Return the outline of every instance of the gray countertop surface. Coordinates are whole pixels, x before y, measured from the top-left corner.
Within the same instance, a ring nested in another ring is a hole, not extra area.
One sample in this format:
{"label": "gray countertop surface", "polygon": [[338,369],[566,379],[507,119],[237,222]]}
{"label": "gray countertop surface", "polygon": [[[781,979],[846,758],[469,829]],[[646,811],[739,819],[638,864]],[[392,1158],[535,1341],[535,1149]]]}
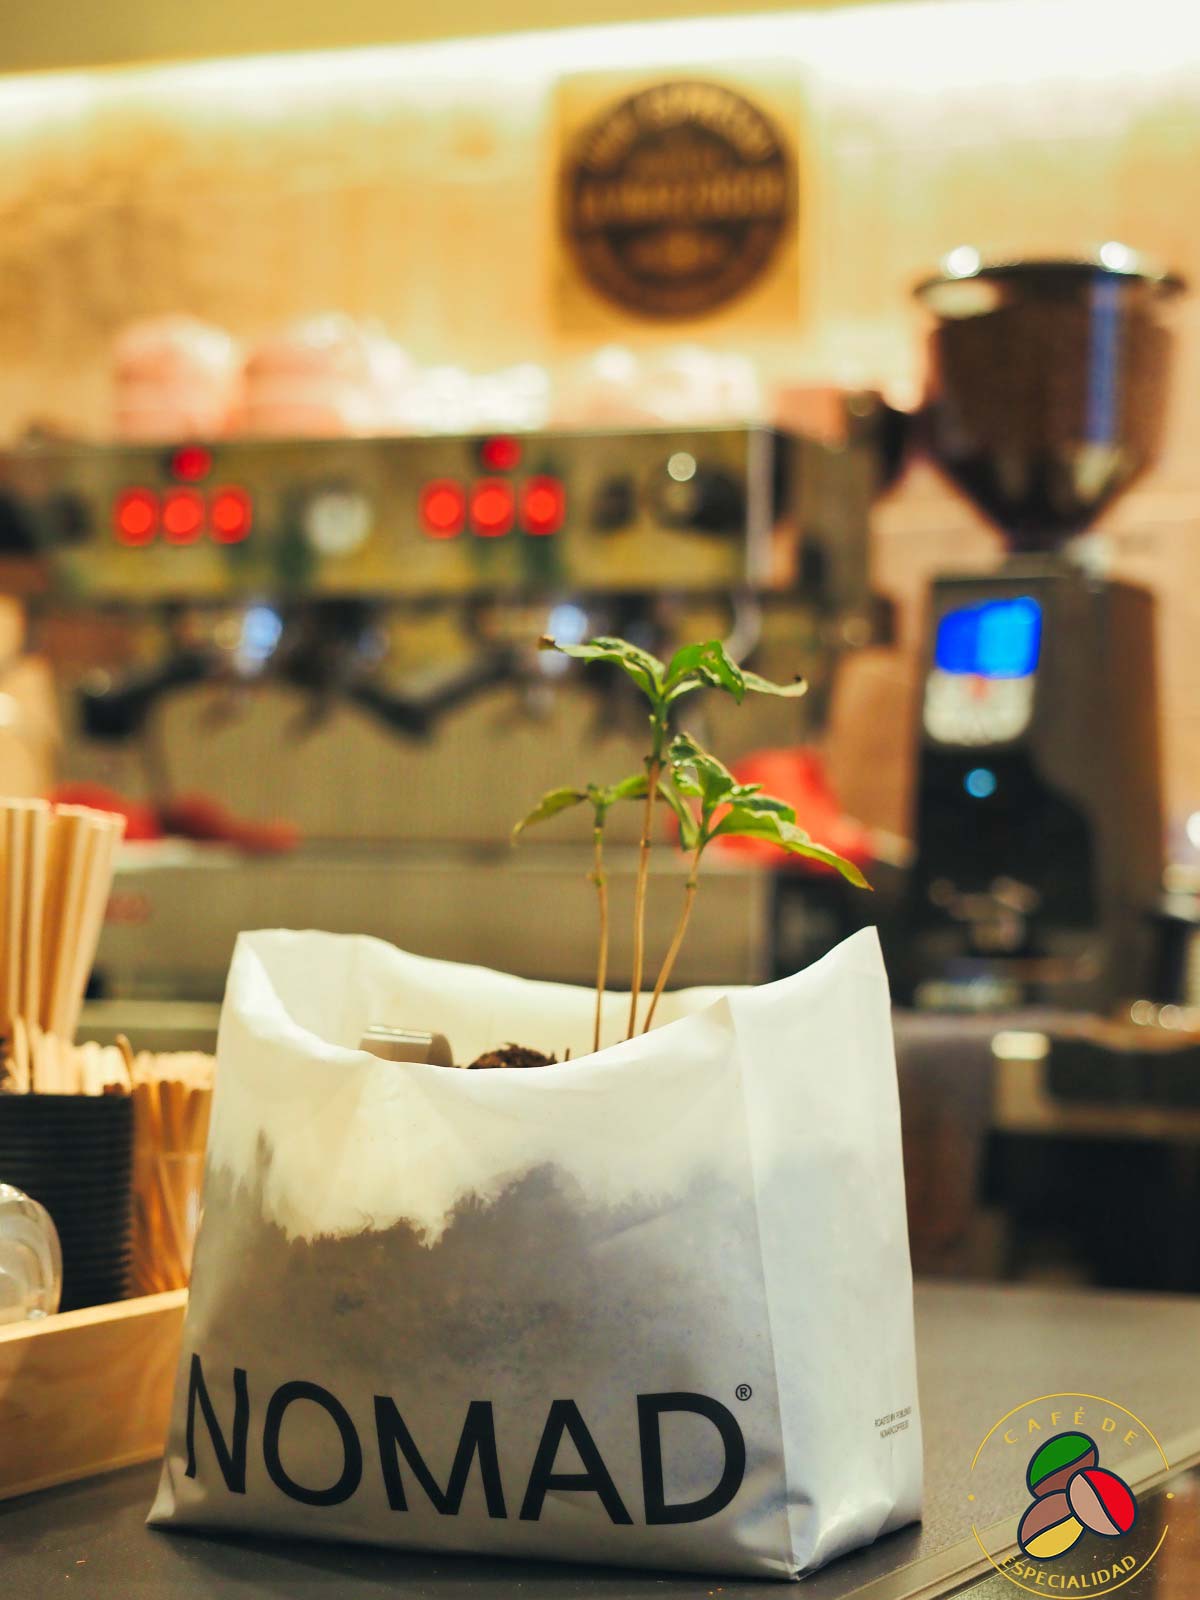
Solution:
{"label": "gray countertop surface", "polygon": [[[917,1287],[916,1306],[926,1469],[925,1521],[831,1565],[804,1582],[804,1600],[933,1593],[980,1570],[965,1485],[975,1447],[1000,1416],[1023,1401],[1058,1392],[1109,1396],[1153,1425],[1173,1467],[1200,1453],[1200,1299],[1048,1291],[1013,1287],[924,1284]],[[566,1600],[709,1600],[764,1595],[762,1583],[370,1549],[360,1547],[150,1532],[143,1525],[158,1471],[147,1465],[0,1504],[0,1581],[11,1600],[37,1600],[56,1595],[113,1600],[245,1600],[252,1596],[273,1600],[361,1600],[384,1593],[402,1600],[476,1600],[524,1595]]]}

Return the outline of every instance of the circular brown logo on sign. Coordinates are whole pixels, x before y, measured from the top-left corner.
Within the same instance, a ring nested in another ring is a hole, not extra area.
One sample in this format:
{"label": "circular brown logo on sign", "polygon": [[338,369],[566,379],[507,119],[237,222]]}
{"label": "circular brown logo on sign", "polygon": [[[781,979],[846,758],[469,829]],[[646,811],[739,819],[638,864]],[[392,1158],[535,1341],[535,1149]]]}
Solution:
{"label": "circular brown logo on sign", "polygon": [[568,154],[562,177],[561,220],[565,239],[589,284],[623,309],[656,318],[696,317],[725,305],[753,284],[773,260],[793,208],[791,163],[777,130],[754,104],[722,85],[699,81],[670,81],[642,90],[607,109],[584,130]]}

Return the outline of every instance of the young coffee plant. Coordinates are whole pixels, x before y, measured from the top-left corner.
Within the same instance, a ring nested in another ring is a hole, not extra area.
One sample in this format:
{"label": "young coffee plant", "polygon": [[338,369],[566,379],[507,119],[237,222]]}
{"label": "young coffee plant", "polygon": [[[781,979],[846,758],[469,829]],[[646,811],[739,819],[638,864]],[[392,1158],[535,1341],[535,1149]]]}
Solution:
{"label": "young coffee plant", "polygon": [[603,999],[606,987],[609,935],[607,881],[603,853],[604,830],[610,808],[620,801],[640,798],[645,792],[647,780],[646,774],[634,774],[613,785],[601,786],[589,784],[583,790],[566,787],[553,789],[544,794],[536,806],[512,830],[514,843],[526,827],[543,822],[584,802],[590,803],[593,810],[593,866],[589,879],[597,889],[599,909],[599,931],[593,1049],[599,1050]]}
{"label": "young coffee plant", "polygon": [[656,982],[642,1031],[649,1030],[660,997],[668,981],[687,930],[698,886],[698,874],[703,853],[716,838],[737,836],[763,839],[792,854],[816,860],[834,868],[859,888],[870,888],[857,866],[826,847],[816,844],[797,826],[795,811],[787,802],[763,792],[761,784],[741,784],[717,757],[703,749],[688,733],[680,733],[668,747],[669,786],[663,791],[679,822],[681,846],[689,856],[690,868],[684,891],[684,903]]}
{"label": "young coffee plant", "polygon": [[656,983],[645,1025],[649,1026],[687,930],[698,885],[698,870],[703,853],[714,838],[736,834],[765,838],[791,853],[812,857],[833,866],[851,881],[866,887],[858,868],[826,848],[815,844],[797,827],[794,810],[785,802],[763,794],[759,785],[739,785],[727,768],[686,734],[671,737],[671,722],[681,699],[705,687],[728,694],[740,703],[748,692],[796,698],[807,690],[802,680],[780,685],[736,665],[718,639],[684,646],[666,662],[621,638],[599,637],[581,644],[562,644],[544,637],[539,644],[579,660],[614,664],[630,677],[648,703],[649,747],[643,761],[644,771],[608,788],[552,789],[514,830],[514,834],[587,800],[594,808],[594,866],[591,876],[600,896],[601,944],[598,968],[595,1044],[599,1047],[600,1012],[607,969],[608,935],[607,887],[603,866],[603,832],[609,809],[620,800],[640,800],[643,807],[634,900],[632,976],[627,1038],[636,1032],[645,965],[645,913],[655,806],[660,800],[671,808],[679,822],[680,845],[692,857],[683,909]]}

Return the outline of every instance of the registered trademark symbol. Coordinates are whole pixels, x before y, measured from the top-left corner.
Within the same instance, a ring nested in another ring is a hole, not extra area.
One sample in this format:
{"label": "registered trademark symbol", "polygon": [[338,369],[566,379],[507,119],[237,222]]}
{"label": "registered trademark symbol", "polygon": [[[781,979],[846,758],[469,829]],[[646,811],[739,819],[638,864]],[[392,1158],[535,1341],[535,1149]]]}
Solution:
{"label": "registered trademark symbol", "polygon": [[737,1386],[735,1393],[736,1398],[740,1401],[744,1402],[749,1400],[752,1396],[752,1389],[750,1385],[744,1383]]}

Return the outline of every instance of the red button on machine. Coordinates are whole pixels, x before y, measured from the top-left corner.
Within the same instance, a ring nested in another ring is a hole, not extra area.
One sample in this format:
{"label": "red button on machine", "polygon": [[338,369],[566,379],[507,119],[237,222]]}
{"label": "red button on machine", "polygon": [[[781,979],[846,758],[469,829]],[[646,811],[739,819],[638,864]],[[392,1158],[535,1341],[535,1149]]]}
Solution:
{"label": "red button on machine", "polygon": [[465,490],[458,482],[448,479],[436,479],[426,484],[421,492],[419,506],[422,527],[429,537],[439,539],[453,538],[462,532],[466,522],[467,507]]}
{"label": "red button on machine", "polygon": [[211,452],[201,445],[185,445],[179,447],[172,453],[170,461],[170,470],[173,477],[182,482],[196,482],[206,478],[212,469],[213,461]]}
{"label": "red button on machine", "polygon": [[252,521],[252,504],[249,495],[241,488],[227,486],[215,491],[210,504],[209,521],[211,535],[214,541],[223,544],[235,544],[245,539],[250,532]]}
{"label": "red button on machine", "polygon": [[147,488],[135,487],[124,490],[117,496],[113,506],[113,530],[118,542],[130,547],[143,547],[154,541],[158,529],[160,509],[157,496]]}
{"label": "red button on machine", "polygon": [[480,445],[479,454],[482,465],[493,472],[510,472],[519,465],[522,453],[521,440],[505,434],[486,438]]}
{"label": "red button on machine", "polygon": [[514,492],[511,483],[498,479],[481,479],[474,485],[471,497],[471,521],[474,532],[481,537],[500,537],[509,532],[514,525],[516,508]]}
{"label": "red button on machine", "polygon": [[559,479],[547,476],[537,476],[530,479],[524,487],[522,498],[522,524],[527,534],[538,536],[545,536],[557,533],[564,524],[566,507],[564,486]]}
{"label": "red button on machine", "polygon": [[166,493],[162,505],[162,526],[165,539],[173,545],[189,545],[198,541],[203,531],[205,512],[204,497],[194,489],[180,489]]}

